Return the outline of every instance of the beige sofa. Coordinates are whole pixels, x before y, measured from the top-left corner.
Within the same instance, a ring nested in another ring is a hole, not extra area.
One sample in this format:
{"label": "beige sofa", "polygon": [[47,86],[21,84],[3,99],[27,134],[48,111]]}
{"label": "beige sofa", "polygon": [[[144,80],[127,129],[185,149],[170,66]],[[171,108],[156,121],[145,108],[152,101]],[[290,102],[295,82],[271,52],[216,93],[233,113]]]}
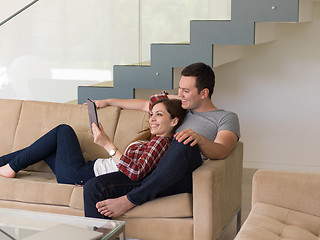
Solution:
{"label": "beige sofa", "polygon": [[320,174],[304,173],[282,171],[258,170],[255,174],[253,180],[252,203],[252,209],[247,219],[243,225],[235,240],[273,240],[284,239],[314,240],[319,239],[320,233]]}
{"label": "beige sofa", "polygon": [[[242,144],[240,141],[227,159],[218,161],[207,161],[194,172],[194,194],[182,194],[156,199],[134,208],[125,215],[118,218],[126,221],[126,237],[145,239],[216,239],[223,231],[226,226],[239,210],[241,205],[242,151]],[[26,147],[42,135],[59,124],[64,123],[71,125],[76,131],[86,160],[92,160],[98,157],[108,157],[105,150],[93,143],[93,139],[90,131],[87,110],[85,106],[67,104],[31,101],[9,100],[0,100],[0,155]],[[83,191],[82,187],[57,183],[54,175],[45,163],[40,162],[18,173],[17,177],[13,179],[0,177],[0,207],[22,209],[72,215],[83,215]],[[133,139],[138,136],[140,131],[148,127],[147,121],[148,117],[144,111],[126,110],[114,107],[107,107],[98,111],[99,119],[102,123],[105,130],[117,147],[123,151],[126,145]]]}

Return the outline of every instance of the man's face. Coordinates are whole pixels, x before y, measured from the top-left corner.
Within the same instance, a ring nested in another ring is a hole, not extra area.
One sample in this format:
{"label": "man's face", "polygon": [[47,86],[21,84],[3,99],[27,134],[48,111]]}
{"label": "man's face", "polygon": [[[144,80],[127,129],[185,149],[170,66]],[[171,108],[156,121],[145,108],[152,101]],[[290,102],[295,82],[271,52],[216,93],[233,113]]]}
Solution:
{"label": "man's face", "polygon": [[195,110],[200,107],[201,100],[201,96],[198,92],[198,90],[196,87],[196,77],[188,76],[182,76],[179,83],[179,89],[178,96],[181,98],[182,102],[182,108]]}

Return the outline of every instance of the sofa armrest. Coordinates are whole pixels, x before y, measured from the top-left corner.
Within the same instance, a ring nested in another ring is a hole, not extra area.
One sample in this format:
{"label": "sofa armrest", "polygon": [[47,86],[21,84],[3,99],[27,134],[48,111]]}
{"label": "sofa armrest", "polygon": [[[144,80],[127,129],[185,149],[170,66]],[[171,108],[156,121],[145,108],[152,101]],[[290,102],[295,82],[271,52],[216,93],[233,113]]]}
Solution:
{"label": "sofa armrest", "polygon": [[208,160],[201,166],[193,172],[193,207],[194,229],[194,239],[199,239],[203,240],[210,239],[215,239],[220,236],[224,228],[231,220],[241,205],[242,186],[243,152],[243,146],[242,142],[238,142],[233,150],[225,160]]}
{"label": "sofa armrest", "polygon": [[320,198],[320,174],[311,173],[293,172],[269,170],[258,170],[255,174],[253,178],[252,201],[252,207],[256,202],[266,203],[314,215],[320,216],[320,206],[319,202]]}

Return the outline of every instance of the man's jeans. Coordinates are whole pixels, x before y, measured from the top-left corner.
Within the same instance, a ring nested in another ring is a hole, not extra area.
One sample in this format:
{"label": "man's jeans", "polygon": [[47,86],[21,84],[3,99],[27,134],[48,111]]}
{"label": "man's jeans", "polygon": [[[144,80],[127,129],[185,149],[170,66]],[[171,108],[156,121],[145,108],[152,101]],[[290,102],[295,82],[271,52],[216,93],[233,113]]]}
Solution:
{"label": "man's jeans", "polygon": [[165,154],[164,154],[155,170],[149,175],[141,181],[133,181],[121,172],[112,173],[99,176],[88,181],[84,186],[84,196],[85,216],[101,218],[103,217],[96,209],[96,203],[103,200],[115,198],[126,195],[130,202],[136,205],[140,205],[157,197],[161,197],[181,193],[192,193],[192,172],[202,164],[199,148],[198,146],[190,147],[190,145],[185,145],[174,140]]}
{"label": "man's jeans", "polygon": [[74,184],[83,184],[91,178],[95,177],[93,169],[93,162],[91,161],[85,163],[77,137],[73,129],[68,125],[62,124],[51,130],[28,147],[1,157],[0,158],[0,166],[4,165],[8,163],[13,170],[17,172],[31,165],[43,160],[47,163],[55,174],[59,183]]}

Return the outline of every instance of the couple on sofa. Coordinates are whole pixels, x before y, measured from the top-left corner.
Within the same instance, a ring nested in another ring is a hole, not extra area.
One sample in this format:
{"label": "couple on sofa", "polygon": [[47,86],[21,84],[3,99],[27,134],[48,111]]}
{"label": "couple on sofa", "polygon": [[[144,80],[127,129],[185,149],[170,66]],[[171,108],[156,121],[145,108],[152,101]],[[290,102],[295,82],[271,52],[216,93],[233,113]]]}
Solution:
{"label": "couple on sofa", "polygon": [[[150,108],[148,100],[132,99],[115,99],[97,100],[96,105],[101,108],[110,105],[131,109],[150,110],[149,124],[151,133],[156,136],[148,142],[130,144],[123,155],[114,145],[105,133],[102,126],[93,125],[94,141],[105,148],[112,158],[106,159],[101,159],[85,164],[78,144],[69,144],[77,141],[75,134],[69,126],[61,125],[46,134],[52,139],[52,144],[48,144],[42,137],[33,144],[39,144],[38,149],[32,151],[31,147],[7,155],[0,158],[0,174],[9,177],[14,177],[17,172],[28,165],[33,158],[33,154],[38,155],[42,152],[47,152],[46,148],[56,149],[45,160],[54,171],[57,176],[58,182],[84,185],[85,215],[89,217],[116,217],[124,213],[133,207],[157,197],[192,191],[192,171],[202,164],[202,159],[223,159],[231,152],[240,136],[238,119],[236,114],[216,108],[211,100],[215,81],[214,73],[210,67],[202,63],[196,63],[188,66],[181,72],[182,76],[179,84],[178,105],[176,100],[167,100],[172,97],[165,94],[155,95],[150,99],[152,103]],[[67,164],[58,160],[59,156],[65,156],[70,159],[79,159]],[[56,141],[57,137],[63,139],[60,145],[69,147],[57,147]],[[170,108],[166,105],[175,105]]]}

